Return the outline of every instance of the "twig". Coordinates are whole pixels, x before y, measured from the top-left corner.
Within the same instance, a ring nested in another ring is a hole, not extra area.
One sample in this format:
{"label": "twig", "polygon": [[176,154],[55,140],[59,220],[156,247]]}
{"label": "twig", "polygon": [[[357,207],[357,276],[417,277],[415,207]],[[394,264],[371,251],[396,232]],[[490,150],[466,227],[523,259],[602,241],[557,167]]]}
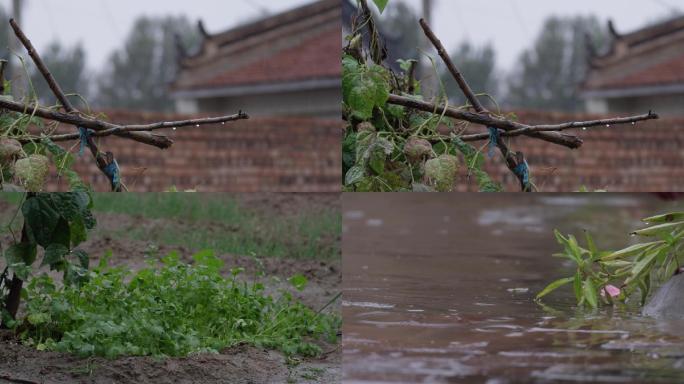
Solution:
{"label": "twig", "polygon": [[479,101],[463,76],[452,61],[443,45],[431,29],[425,20],[426,19],[420,19],[420,24],[423,29],[426,36],[432,43],[437,50],[439,55],[445,63],[449,71],[470,103],[478,113],[484,113],[486,110]]}
{"label": "twig", "polygon": [[[0,108],[24,114],[73,125],[79,128],[79,134],[54,135],[46,136],[54,141],[63,141],[81,139],[87,144],[101,172],[110,180],[113,191],[121,191],[126,188],[121,181],[117,163],[112,152],[101,153],[94,138],[114,135],[133,140],[163,149],[170,148],[174,141],[165,136],[151,133],[156,130],[192,126],[198,127],[202,125],[222,123],[244,119],[249,119],[249,115],[241,111],[235,115],[213,118],[196,119],[171,122],[162,122],[145,125],[118,125],[85,116],[72,105],[30,41],[15,21],[11,18],[10,23],[17,37],[23,44],[52,91],[67,113],[63,113],[35,105],[28,105],[12,101],[0,99]],[[24,137],[19,139],[22,143],[31,142],[37,138],[31,137]]]}
{"label": "twig", "polygon": [[[114,135],[123,132],[139,132],[188,127],[196,127],[201,125],[218,124],[222,124],[233,121],[249,119],[249,115],[242,112],[234,115],[215,118],[207,118],[169,122],[163,122],[145,125],[134,125],[116,126],[108,129],[97,131],[91,135],[94,137],[104,137]],[[76,140],[81,137],[77,132],[72,134],[68,134],[48,136],[49,139],[56,142],[65,141]],[[21,139],[20,142],[31,141],[28,139]]]}
{"label": "twig", "polygon": [[[500,135],[503,137],[512,137],[540,132],[558,132],[571,129],[585,129],[593,127],[605,127],[609,128],[613,125],[618,125],[631,124],[643,121],[658,119],[660,117],[651,111],[647,114],[622,118],[612,118],[580,122],[572,122],[554,125],[547,125],[527,126],[514,130],[505,132]],[[476,141],[489,139],[489,134],[475,134],[462,136],[459,138],[464,141]]]}
{"label": "twig", "polygon": [[[82,127],[96,131],[99,131],[116,128],[117,125],[100,120],[85,117],[77,113],[71,114],[67,114],[30,104],[25,104],[0,98],[0,108],[9,110],[24,114],[31,114],[45,119]],[[167,149],[172,146],[173,141],[166,137],[161,135],[156,135],[146,132],[137,132],[135,137],[130,137],[123,134],[120,136],[127,138],[162,149]]]}
{"label": "twig", "polygon": [[[511,152],[500,136],[507,137],[525,135],[568,147],[572,149],[578,148],[584,143],[578,137],[561,133],[565,129],[587,128],[601,125],[624,124],[633,124],[639,121],[658,119],[658,115],[650,111],[645,115],[622,118],[607,119],[584,122],[573,122],[555,125],[545,125],[531,126],[504,119],[492,117],[477,98],[465,79],[451,59],[443,45],[431,29],[425,20],[421,19],[420,24],[426,36],[436,48],[439,55],[445,63],[449,71],[476,113],[472,113],[396,95],[390,95],[388,103],[399,105],[432,113],[440,113],[446,116],[486,126],[493,129],[499,138],[496,143],[509,169],[520,182],[523,191],[530,192],[536,189],[529,179],[529,170],[523,152]],[[465,141],[472,141],[488,139],[492,139],[492,133],[462,136],[461,139]]]}
{"label": "twig", "polygon": [[[444,115],[459,120],[467,121],[471,123],[494,127],[506,131],[513,131],[529,127],[523,124],[504,119],[497,118],[486,114],[481,114],[463,111],[455,108],[414,99],[409,97],[396,95],[389,95],[388,103],[402,106],[427,112],[441,114],[444,110]],[[575,136],[553,132],[529,132],[527,135],[572,149],[577,149],[583,144],[582,140]]]}
{"label": "twig", "polygon": [[[483,114],[488,112],[479,101],[463,76],[452,61],[442,43],[436,36],[424,19],[420,19],[420,24],[423,29],[425,34],[435,47],[462,91],[477,113]],[[526,192],[531,192],[533,189],[528,179],[527,170],[520,172],[520,166],[523,165],[526,169],[527,167],[523,152],[511,152],[503,140],[496,140],[496,144],[503,157],[508,168],[518,179],[521,185],[521,189]]]}
{"label": "twig", "polygon": [[24,384],[39,384],[39,382],[35,381],[17,378],[10,376],[11,375],[0,374],[0,379],[11,382],[11,383]]}
{"label": "twig", "polygon": [[[18,25],[14,19],[10,19],[10,24],[13,29],[15,34],[27,50],[29,55],[44,78],[52,91],[67,113],[73,113],[77,112],[76,108],[72,105],[51,73],[30,41]],[[99,169],[111,182],[112,190],[118,193],[122,191],[121,183],[116,181],[111,171],[108,172],[107,168],[112,164],[117,168],[116,173],[118,169],[113,153],[109,152],[105,155],[100,151],[94,139],[91,135],[85,134],[85,140],[94,158]],[[78,129],[84,130],[83,127]]]}

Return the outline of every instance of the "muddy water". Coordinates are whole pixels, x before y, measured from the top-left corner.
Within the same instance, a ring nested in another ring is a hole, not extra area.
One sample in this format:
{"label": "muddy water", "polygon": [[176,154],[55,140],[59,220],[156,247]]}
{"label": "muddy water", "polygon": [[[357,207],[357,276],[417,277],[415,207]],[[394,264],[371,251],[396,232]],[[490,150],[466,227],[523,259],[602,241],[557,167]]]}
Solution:
{"label": "muddy water", "polygon": [[684,324],[660,322],[640,316],[637,308],[593,311],[576,309],[571,291],[565,290],[545,301],[546,308],[533,302],[534,295],[553,279],[571,275],[573,267],[550,255],[560,250],[552,235],[553,228],[579,235],[584,228],[595,232],[600,248],[623,247],[628,231],[639,225],[638,219],[662,211],[682,207],[682,203],[664,202],[651,195],[599,194],[516,196],[511,195],[347,194],[344,198],[343,270],[344,280],[344,374],[347,383],[411,383],[608,382],[684,382]]}

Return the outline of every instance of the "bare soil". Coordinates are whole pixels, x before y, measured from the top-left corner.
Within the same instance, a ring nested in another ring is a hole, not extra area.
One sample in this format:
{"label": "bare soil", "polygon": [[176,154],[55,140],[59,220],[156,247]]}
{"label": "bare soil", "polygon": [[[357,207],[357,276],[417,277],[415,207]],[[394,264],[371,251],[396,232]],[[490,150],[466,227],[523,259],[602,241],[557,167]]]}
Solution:
{"label": "bare soil", "polygon": [[[85,359],[62,353],[42,352],[20,344],[10,332],[0,332],[0,383],[249,383],[337,383],[341,381],[341,351],[339,345],[322,345],[325,354],[319,358],[288,361],[282,354],[245,345],[234,346],[215,355],[203,354],[182,358],[156,359],[148,357],[130,357],[111,360],[100,358]],[[94,257],[93,264],[104,250],[111,250],[113,255],[110,264],[125,265],[134,270],[145,266],[145,257],[149,255],[150,243],[106,235],[110,230],[119,233],[123,227],[142,226],[152,233],[170,223],[179,224],[176,220],[154,220],[115,214],[96,214],[98,222],[98,234],[81,246]],[[341,266],[339,260],[323,261],[270,258],[260,258],[266,276],[277,276],[283,280],[297,273],[305,275],[309,280],[307,288],[296,296],[310,308],[319,309],[331,300],[341,289]],[[276,194],[272,195],[258,194],[254,196],[245,195],[241,201],[245,208],[272,215],[286,215],[300,213],[304,210],[316,210],[325,207],[339,207],[339,195],[314,195],[304,196]],[[260,268],[254,258],[237,255],[220,255],[228,268],[245,267],[245,278],[252,276]],[[160,256],[176,249],[186,262],[196,250],[179,247],[160,246],[155,250]],[[287,283],[275,283],[270,279],[264,281],[273,294]],[[340,303],[336,302],[330,310],[340,313]],[[0,210],[4,211],[10,207],[0,201]],[[196,223],[192,225],[205,225],[214,227],[214,223]],[[325,240],[339,243],[340,237]]]}

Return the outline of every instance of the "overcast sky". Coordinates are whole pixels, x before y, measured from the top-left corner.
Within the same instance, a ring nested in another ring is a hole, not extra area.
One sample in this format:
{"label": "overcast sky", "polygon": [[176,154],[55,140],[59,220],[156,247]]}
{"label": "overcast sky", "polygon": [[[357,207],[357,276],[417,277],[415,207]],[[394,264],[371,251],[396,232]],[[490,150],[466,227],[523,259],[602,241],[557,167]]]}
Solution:
{"label": "overcast sky", "polygon": [[[39,51],[55,39],[69,45],[82,42],[88,55],[89,67],[93,69],[99,69],[113,50],[121,46],[130,30],[136,17],[143,15],[155,16],[172,15],[185,15],[194,21],[202,19],[210,33],[224,30],[259,16],[264,11],[277,12],[308,3],[313,0],[23,0],[25,4],[22,27]],[[11,0],[0,0],[1,4],[7,12],[11,9]]]}
{"label": "overcast sky", "polygon": [[[595,14],[605,23],[609,17],[613,19],[619,32],[628,32],[640,27],[649,22],[671,14],[673,9],[684,10],[684,1],[679,0],[505,0],[434,0],[436,4],[434,12],[433,28],[448,49],[455,47],[460,41],[467,39],[477,44],[492,43],[497,51],[499,67],[509,71],[522,51],[530,46],[539,32],[546,17],[553,15]],[[421,0],[405,0],[418,10],[421,5]]]}

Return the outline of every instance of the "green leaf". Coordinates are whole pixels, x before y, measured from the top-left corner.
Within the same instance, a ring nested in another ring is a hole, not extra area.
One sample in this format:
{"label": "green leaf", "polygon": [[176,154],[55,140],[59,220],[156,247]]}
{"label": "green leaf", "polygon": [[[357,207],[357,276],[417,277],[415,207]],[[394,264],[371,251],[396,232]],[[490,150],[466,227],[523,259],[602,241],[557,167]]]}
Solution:
{"label": "green leaf", "polygon": [[345,185],[349,186],[357,183],[362,180],[365,176],[365,172],[364,167],[360,165],[357,165],[351,168],[350,168],[345,177]]}
{"label": "green leaf", "polygon": [[17,244],[14,244],[9,247],[5,253],[5,257],[8,265],[16,263],[23,263],[29,266],[33,264],[36,258],[37,252],[37,247],[35,243],[21,243]]}
{"label": "green leaf", "polygon": [[655,216],[643,219],[642,221],[649,224],[653,224],[666,223],[678,221],[684,221],[684,212],[674,212]]}
{"label": "green leaf", "polygon": [[657,225],[646,228],[636,231],[632,233],[634,235],[650,237],[648,236],[654,236],[665,233],[669,233],[683,226],[684,226],[684,222],[676,222],[672,223],[669,223]]}
{"label": "green leaf", "polygon": [[571,282],[574,280],[574,277],[570,277],[566,278],[562,278],[555,281],[551,283],[547,286],[539,293],[537,294],[536,299],[538,300],[547,295],[558,288]]}
{"label": "green leaf", "polygon": [[296,288],[299,291],[303,291],[308,283],[308,279],[305,276],[298,274],[294,276],[293,276],[287,280],[292,284],[292,286]]}
{"label": "green leaf", "polygon": [[585,238],[587,242],[587,246],[589,251],[592,255],[593,256],[597,254],[598,254],[598,250],[593,239],[593,238],[590,233],[586,230],[584,231],[585,235]]}
{"label": "green leaf", "polygon": [[49,265],[53,270],[65,261],[64,258],[70,250],[62,244],[57,243],[53,243],[48,246],[45,250],[45,254],[41,265]]}
{"label": "green leaf", "polygon": [[386,70],[380,66],[372,64],[368,66],[361,66],[352,56],[344,56],[342,62],[343,72],[342,85],[343,101],[351,110],[352,115],[361,120],[369,120],[373,115],[374,108],[384,106],[389,96],[389,84]]}
{"label": "green leaf", "polygon": [[630,278],[625,282],[627,283],[631,282],[638,278],[647,268],[650,264],[654,262],[661,252],[666,251],[666,250],[662,248],[658,248],[650,251],[646,253],[644,257],[636,263],[632,269]]}
{"label": "green leaf", "polygon": [[29,238],[33,240],[42,247],[47,247],[51,242],[54,231],[61,217],[52,204],[52,200],[49,194],[38,194],[27,199],[22,206],[22,212],[28,232]]}
{"label": "green leaf", "polygon": [[220,271],[223,267],[225,263],[220,258],[216,257],[214,251],[210,250],[203,250],[193,255],[192,259],[199,265],[204,266],[209,268],[213,271]]}
{"label": "green leaf", "polygon": [[380,13],[384,12],[385,9],[388,3],[388,0],[373,0],[376,5],[380,11]]}
{"label": "green leaf", "polygon": [[589,304],[593,308],[598,308],[598,297],[596,289],[592,281],[591,277],[586,277],[588,278],[584,281],[583,292],[584,296]]}
{"label": "green leaf", "polygon": [[15,276],[24,281],[27,281],[31,275],[31,267],[22,262],[18,262],[20,263],[14,263],[9,265],[9,269],[15,274]]}
{"label": "green leaf", "polygon": [[666,243],[663,241],[657,241],[653,242],[636,244],[618,251],[609,254],[602,257],[601,258],[602,261],[608,261],[628,257],[641,253],[657,245],[664,244]]}
{"label": "green leaf", "polygon": [[89,256],[86,251],[79,249],[78,249],[71,252],[72,255],[76,256],[79,262],[81,267],[84,269],[88,269],[89,267]]}
{"label": "green leaf", "polygon": [[578,302],[582,299],[582,277],[581,272],[579,269],[574,276],[573,287],[576,298]]}

